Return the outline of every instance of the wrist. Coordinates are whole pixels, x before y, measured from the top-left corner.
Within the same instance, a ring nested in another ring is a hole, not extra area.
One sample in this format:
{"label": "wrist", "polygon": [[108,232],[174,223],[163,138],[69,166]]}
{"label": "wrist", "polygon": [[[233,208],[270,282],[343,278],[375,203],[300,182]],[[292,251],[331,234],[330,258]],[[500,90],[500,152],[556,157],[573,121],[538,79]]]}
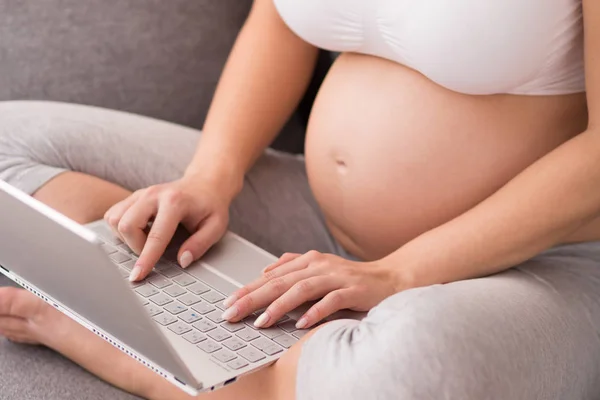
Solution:
{"label": "wrist", "polygon": [[218,164],[206,165],[190,164],[181,179],[189,183],[191,187],[204,187],[208,186],[213,190],[230,202],[237,196],[243,187],[244,175],[244,171],[237,168],[233,165]]}
{"label": "wrist", "polygon": [[417,287],[416,278],[410,263],[400,261],[395,252],[375,262],[386,271],[387,277],[392,286],[393,290],[397,293]]}

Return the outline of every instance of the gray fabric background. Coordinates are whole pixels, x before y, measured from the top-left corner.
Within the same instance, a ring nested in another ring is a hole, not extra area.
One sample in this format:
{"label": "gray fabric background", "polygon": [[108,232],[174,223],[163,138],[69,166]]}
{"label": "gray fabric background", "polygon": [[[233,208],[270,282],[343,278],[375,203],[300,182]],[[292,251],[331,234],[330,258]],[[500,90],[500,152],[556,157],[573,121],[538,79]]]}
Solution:
{"label": "gray fabric background", "polygon": [[[0,0],[0,100],[47,100],[79,103],[137,113],[201,129],[221,71],[239,30],[249,11],[252,0],[37,0],[33,1],[13,0]],[[273,147],[294,152],[301,152],[303,148],[304,122],[312,99],[306,100],[301,114],[295,114]],[[313,95],[324,73],[320,73],[312,91]]]}
{"label": "gray fabric background", "polygon": [[248,12],[251,0],[38,0],[34,1],[0,0],[0,100],[32,99],[61,101],[89,104],[149,115],[198,128],[202,124],[223,65],[238,32]]}

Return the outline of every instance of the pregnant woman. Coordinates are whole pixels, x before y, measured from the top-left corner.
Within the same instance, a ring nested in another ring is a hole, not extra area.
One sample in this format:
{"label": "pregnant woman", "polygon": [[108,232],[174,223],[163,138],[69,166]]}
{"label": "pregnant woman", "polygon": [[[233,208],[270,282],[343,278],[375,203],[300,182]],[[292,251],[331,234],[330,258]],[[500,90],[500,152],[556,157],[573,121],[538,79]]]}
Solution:
{"label": "pregnant woman", "polygon": [[[0,104],[0,177],[83,224],[103,217],[140,257],[130,279],[143,279],[163,252],[179,222],[193,234],[178,251],[179,262],[185,268],[230,229],[282,257],[256,281],[229,297],[224,317],[234,322],[261,308],[268,307],[256,322],[264,328],[305,300],[318,300],[297,324],[308,329],[337,309],[371,310],[363,321],[339,320],[317,326],[275,364],[201,399],[592,399],[600,395],[600,91],[600,2],[593,0],[416,1],[256,0],[224,71],[203,132],[129,114],[74,105],[20,102]],[[47,345],[121,388],[151,399],[179,399],[186,395],[23,290],[0,289],[0,333],[15,341]],[[321,88],[309,121],[305,159],[265,150],[295,108],[311,77],[319,47],[341,52]]]}

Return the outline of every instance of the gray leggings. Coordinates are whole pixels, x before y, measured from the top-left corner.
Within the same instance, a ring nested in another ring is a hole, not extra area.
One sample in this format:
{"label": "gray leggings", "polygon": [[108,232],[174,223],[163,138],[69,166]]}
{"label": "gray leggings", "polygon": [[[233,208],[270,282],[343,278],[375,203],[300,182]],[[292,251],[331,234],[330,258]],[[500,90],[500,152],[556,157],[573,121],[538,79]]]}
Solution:
{"label": "gray leggings", "polygon": [[[373,309],[363,321],[338,320],[324,327],[304,345],[297,375],[297,396],[298,400],[419,399],[598,399],[600,395],[600,243],[585,243],[554,248],[510,270],[489,277],[409,290],[390,297]],[[198,131],[155,120],[118,112],[87,107],[52,103],[11,102],[0,104],[0,178],[30,193],[64,170],[85,172],[119,184],[132,190],[178,178],[192,156],[199,135]],[[309,189],[302,158],[268,151],[248,174],[244,190],[231,207],[231,229],[276,255],[286,251],[303,252],[313,249],[347,256],[328,231]],[[70,385],[67,379],[59,384]]]}

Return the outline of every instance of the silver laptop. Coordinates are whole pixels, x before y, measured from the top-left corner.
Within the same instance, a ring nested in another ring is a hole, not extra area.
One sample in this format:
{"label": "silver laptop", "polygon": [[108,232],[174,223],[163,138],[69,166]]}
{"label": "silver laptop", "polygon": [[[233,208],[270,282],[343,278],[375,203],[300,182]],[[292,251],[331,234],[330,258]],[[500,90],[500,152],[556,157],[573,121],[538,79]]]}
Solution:
{"label": "silver laptop", "polygon": [[[258,312],[239,323],[230,323],[220,319],[224,308],[221,302],[233,291],[257,278],[264,267],[274,261],[275,257],[230,232],[199,261],[183,271],[174,261],[178,246],[186,237],[180,233],[176,236],[164,256],[144,282],[131,283],[127,279],[136,257],[127,246],[115,237],[103,220],[83,227],[4,182],[0,181],[0,272],[191,395],[215,389],[234,382],[236,378],[272,363],[308,331],[295,329],[295,323],[307,306],[295,310],[279,321],[276,326],[266,329],[256,329],[253,324]],[[334,317],[361,318],[361,314],[343,311]]]}

